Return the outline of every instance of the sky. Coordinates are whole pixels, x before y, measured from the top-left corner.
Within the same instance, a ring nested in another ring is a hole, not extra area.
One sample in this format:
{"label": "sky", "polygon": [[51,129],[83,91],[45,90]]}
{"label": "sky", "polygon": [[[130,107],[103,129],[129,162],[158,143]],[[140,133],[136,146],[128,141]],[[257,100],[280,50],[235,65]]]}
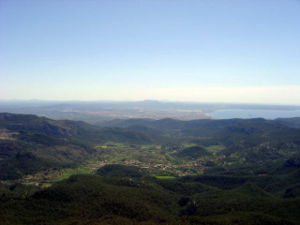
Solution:
{"label": "sky", "polygon": [[116,0],[0,0],[0,100],[17,99],[66,100],[139,100],[150,99],[176,101],[257,103],[300,104],[300,0]]}

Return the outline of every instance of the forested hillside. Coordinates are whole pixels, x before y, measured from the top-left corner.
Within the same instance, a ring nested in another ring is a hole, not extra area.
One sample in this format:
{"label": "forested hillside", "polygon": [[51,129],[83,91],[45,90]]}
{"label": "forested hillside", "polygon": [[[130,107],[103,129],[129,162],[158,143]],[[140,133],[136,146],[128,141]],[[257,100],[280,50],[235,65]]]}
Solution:
{"label": "forested hillside", "polygon": [[294,120],[289,120],[287,125],[280,120],[249,119],[180,121],[170,119],[158,120],[147,120],[141,119],[112,121],[104,126],[97,126],[82,122],[63,120],[59,121],[37,116],[2,113],[0,117],[0,222],[5,225],[108,225],[125,224],[147,225],[156,224],[187,225],[202,224],[217,225],[300,224],[300,129],[289,124]]}
{"label": "forested hillside", "polygon": [[12,114],[6,113],[0,113],[0,179],[14,179],[19,178],[26,174],[29,174],[54,167],[71,167],[79,164],[93,156],[95,152],[94,145],[111,141],[129,143],[149,143],[153,141],[151,136],[148,136],[143,133],[136,131],[130,131],[125,129],[103,128],[102,129],[83,122],[63,120],[59,121],[33,115]]}

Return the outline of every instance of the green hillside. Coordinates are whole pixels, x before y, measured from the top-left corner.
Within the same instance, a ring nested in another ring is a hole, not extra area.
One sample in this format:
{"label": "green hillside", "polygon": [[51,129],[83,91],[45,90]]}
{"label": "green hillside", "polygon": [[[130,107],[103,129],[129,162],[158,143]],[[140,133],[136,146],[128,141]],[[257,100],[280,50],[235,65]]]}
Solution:
{"label": "green hillside", "polygon": [[300,199],[296,198],[288,199],[275,197],[252,183],[242,184],[235,188],[224,190],[205,185],[198,185],[194,182],[179,180],[161,180],[149,177],[139,178],[127,177],[103,177],[96,175],[77,175],[56,184],[49,188],[41,190],[36,190],[26,195],[19,194],[25,192],[24,188],[14,189],[7,187],[1,187],[0,219],[3,225],[20,224],[42,225],[63,224],[67,225],[76,224],[178,224],[252,224],[299,224],[300,219],[299,212]]}
{"label": "green hillside", "polygon": [[280,120],[249,119],[180,121],[171,119],[157,120],[120,120],[107,123],[105,127],[94,126],[84,122],[51,120],[45,117],[0,113],[0,220],[3,225],[120,225],[124,224],[143,225],[163,224],[168,225],[275,225],[300,224],[300,130],[290,125],[286,125]]}
{"label": "green hillside", "polygon": [[95,147],[97,144],[104,143],[108,141],[114,141],[128,143],[152,143],[152,137],[137,131],[129,131],[125,129],[115,128],[99,128],[83,122],[69,121],[58,121],[32,115],[24,115],[4,113],[0,113],[0,179],[15,179],[20,178],[24,175],[33,173],[55,167],[60,168],[69,167],[73,167],[92,157],[96,152]]}

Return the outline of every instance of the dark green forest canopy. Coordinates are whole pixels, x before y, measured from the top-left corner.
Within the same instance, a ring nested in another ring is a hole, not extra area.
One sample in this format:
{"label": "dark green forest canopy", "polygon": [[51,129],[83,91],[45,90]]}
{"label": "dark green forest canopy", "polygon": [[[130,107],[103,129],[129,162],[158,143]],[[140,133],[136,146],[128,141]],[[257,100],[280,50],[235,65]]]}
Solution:
{"label": "dark green forest canopy", "polygon": [[[96,175],[78,175],[58,183],[47,189],[28,191],[29,187],[23,186],[18,188],[10,186],[1,186],[1,193],[0,214],[1,220],[5,225],[16,224],[103,224],[232,224],[300,224],[299,210],[300,198],[280,198],[262,188],[265,181],[256,181],[251,178],[226,190],[213,186],[208,185],[205,180],[197,179],[190,179],[162,180],[149,177],[140,178],[124,177],[104,177]],[[215,183],[223,184],[217,176]]]}
{"label": "dark green forest canopy", "polygon": [[[248,119],[179,121],[171,119],[157,120],[120,120],[107,123],[105,127],[76,121],[56,120],[36,116],[0,113],[0,222],[5,225],[65,225],[134,224],[139,225],[164,224],[185,225],[204,224],[235,225],[282,224],[300,224],[300,131],[297,127],[297,120],[278,120]],[[24,176],[52,171],[63,171],[69,168],[77,168],[96,157],[100,158],[102,165],[98,168],[97,162],[92,164],[96,169],[85,175],[75,175],[57,182],[53,180],[47,188],[34,185],[21,185]],[[180,176],[173,171],[174,167],[181,172],[193,174]]]}

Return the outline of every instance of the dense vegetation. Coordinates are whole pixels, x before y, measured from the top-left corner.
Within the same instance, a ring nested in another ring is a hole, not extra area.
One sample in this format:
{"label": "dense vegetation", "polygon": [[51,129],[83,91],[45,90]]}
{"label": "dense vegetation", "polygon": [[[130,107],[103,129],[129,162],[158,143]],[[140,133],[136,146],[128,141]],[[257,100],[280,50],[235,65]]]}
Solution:
{"label": "dense vegetation", "polygon": [[14,179],[22,177],[24,175],[55,167],[69,167],[76,166],[92,156],[95,152],[94,145],[108,141],[116,141],[128,143],[149,143],[151,139],[142,133],[135,131],[130,131],[125,129],[103,128],[101,129],[83,122],[67,121],[57,121],[31,115],[21,115],[17,114],[1,113],[0,116],[0,179]]}
{"label": "dense vegetation", "polygon": [[[297,119],[266,120],[262,119],[240,120],[209,120],[181,121],[169,119],[159,120],[124,120],[112,121],[103,127],[72,121],[58,121],[31,115],[20,115],[4,113],[0,116],[0,217],[1,225],[91,225],[125,224],[148,225],[154,224],[187,225],[201,224],[216,225],[300,224],[300,131],[297,127]],[[48,180],[48,187],[41,187],[38,178],[32,186],[27,184],[28,175]]]}
{"label": "dense vegetation", "polygon": [[130,168],[130,172],[127,176],[117,167],[114,176],[82,175],[73,176],[46,189],[28,191],[29,187],[23,187],[1,186],[1,218],[2,224],[39,224],[146,224],[268,224],[298,224],[300,217],[299,211],[300,201],[298,197],[277,196],[276,190],[269,190],[265,183],[274,184],[267,178],[256,179],[252,177],[222,177],[218,176],[168,179],[157,179],[149,176],[139,177],[131,177],[134,168]]}

